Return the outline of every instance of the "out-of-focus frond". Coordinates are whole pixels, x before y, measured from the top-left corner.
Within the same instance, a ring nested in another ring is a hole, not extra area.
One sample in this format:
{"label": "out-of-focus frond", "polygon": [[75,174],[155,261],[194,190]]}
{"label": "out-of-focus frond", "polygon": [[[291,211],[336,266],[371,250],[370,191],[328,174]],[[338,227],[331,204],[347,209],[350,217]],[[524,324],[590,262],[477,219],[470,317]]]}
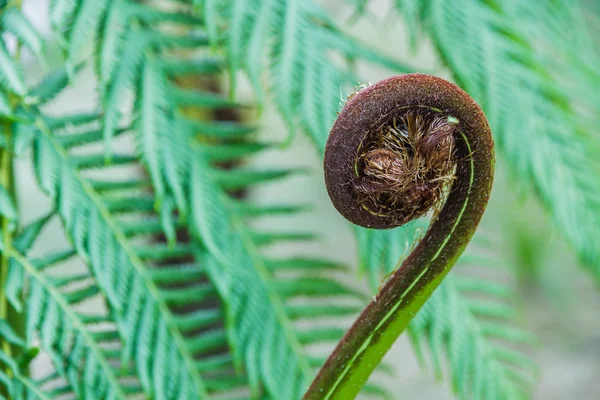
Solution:
{"label": "out-of-focus frond", "polygon": [[[580,3],[567,1],[506,2],[494,1],[462,0],[450,2],[433,0],[421,2],[397,0],[398,9],[409,20],[419,17],[419,24],[410,25],[415,36],[418,28],[428,33],[457,82],[482,105],[491,124],[500,153],[508,160],[511,171],[519,180],[530,184],[559,229],[576,249],[595,277],[600,278],[600,246],[596,239],[600,233],[600,186],[595,178],[600,174],[599,152],[600,142],[589,130],[600,122],[596,105],[600,78],[592,66],[599,57],[598,47],[589,36]],[[571,90],[575,84],[580,90]]]}
{"label": "out-of-focus frond", "polygon": [[[234,91],[236,75],[240,69],[247,73],[260,103],[264,101],[264,87],[268,86],[278,108],[291,129],[300,124],[320,148],[325,145],[326,135],[335,117],[342,87],[358,86],[358,78],[351,73],[346,63],[338,63],[331,54],[351,60],[365,60],[399,71],[407,72],[409,68],[362,45],[339,30],[325,12],[311,0],[261,0],[249,2],[242,0],[194,0],[196,6],[206,23],[213,45],[225,48]],[[270,78],[267,82],[263,74],[268,71]]]}

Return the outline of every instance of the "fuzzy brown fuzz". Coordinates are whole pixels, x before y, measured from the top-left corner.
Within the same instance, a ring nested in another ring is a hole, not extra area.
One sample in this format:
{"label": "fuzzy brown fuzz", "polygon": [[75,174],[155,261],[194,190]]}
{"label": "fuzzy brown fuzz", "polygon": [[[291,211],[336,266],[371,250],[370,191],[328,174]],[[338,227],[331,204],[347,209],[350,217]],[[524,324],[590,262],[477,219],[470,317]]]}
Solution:
{"label": "fuzzy brown fuzz", "polygon": [[357,178],[354,184],[361,205],[369,211],[392,219],[395,225],[400,225],[424,215],[437,204],[441,204],[445,191],[454,176],[455,159],[454,154],[454,133],[458,127],[445,116],[423,110],[408,110],[399,117],[394,118],[368,134],[356,161]]}
{"label": "fuzzy brown fuzz", "polygon": [[[357,92],[344,106],[333,126],[326,145],[324,157],[324,176],[328,193],[336,209],[351,222],[367,228],[384,229],[394,228],[409,220],[398,212],[391,212],[384,194],[373,196],[385,201],[373,201],[365,197],[365,189],[377,189],[382,180],[378,178],[369,185],[364,171],[365,153],[376,149],[373,144],[377,144],[376,135],[387,126],[401,125],[401,119],[410,112],[423,118],[427,133],[422,135],[419,144],[419,155],[431,154],[443,137],[450,136],[440,133],[452,129],[453,145],[452,156],[455,160],[453,173],[458,176],[464,175],[471,165],[460,161],[467,159],[479,159],[482,149],[493,148],[489,126],[482,111],[469,95],[453,84],[437,77],[423,74],[406,74],[385,79]],[[454,207],[445,200],[461,192],[470,184],[476,185],[481,180],[488,181],[494,169],[487,166],[471,176],[463,182],[453,178],[446,190],[442,190],[443,198],[436,209],[436,221],[443,215],[443,208]],[[397,172],[399,168],[406,171],[406,160],[402,157],[391,157],[389,143],[377,148],[383,151],[371,152],[367,160],[371,166],[380,165]],[[429,184],[424,187],[417,184],[413,188],[414,192],[432,191]],[[443,171],[439,176],[432,177],[428,182],[447,176]],[[440,192],[435,190],[429,198],[439,196]],[[406,211],[411,209],[407,202],[403,202]],[[415,211],[422,214],[426,206]],[[414,147],[400,143],[409,150]],[[474,202],[478,204],[479,198],[470,198]],[[439,158],[433,154],[432,160]],[[408,135],[408,126],[404,131]],[[413,182],[424,182],[420,179]]]}

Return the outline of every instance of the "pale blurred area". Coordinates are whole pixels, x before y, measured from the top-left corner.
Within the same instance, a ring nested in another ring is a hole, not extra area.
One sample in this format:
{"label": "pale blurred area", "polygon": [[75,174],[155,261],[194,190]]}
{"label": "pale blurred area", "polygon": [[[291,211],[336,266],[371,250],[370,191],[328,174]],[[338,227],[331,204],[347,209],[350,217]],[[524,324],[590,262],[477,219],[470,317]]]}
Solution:
{"label": "pale blurred area", "polygon": [[[491,233],[513,265],[506,265],[519,271],[521,292],[519,323],[537,334],[539,341],[531,354],[540,367],[540,382],[535,392],[535,398],[549,400],[578,399],[600,399],[600,295],[561,238],[547,221],[537,204],[530,199],[531,193],[508,179],[500,158],[492,201],[483,223],[483,229]],[[313,171],[308,175],[296,176],[276,184],[265,185],[249,194],[259,203],[279,202],[304,203],[314,206],[312,211],[292,220],[278,217],[261,227],[275,229],[317,232],[321,240],[319,244],[283,246],[273,251],[282,252],[319,254],[357,266],[356,246],[350,226],[331,206],[323,184],[320,156],[306,135],[298,134],[289,148],[265,153],[251,163],[257,166],[305,167]],[[319,1],[343,27],[365,43],[421,70],[448,77],[448,73],[437,59],[429,41],[422,36],[415,54],[410,50],[402,22],[393,11],[389,0],[372,0],[369,9],[371,16],[349,25],[352,10],[345,0]],[[402,336],[386,359],[397,369],[397,379],[388,379],[386,384],[396,399],[428,399],[442,400],[454,398],[447,383],[436,381],[430,372],[420,368],[406,338]],[[73,87],[54,101],[48,111],[57,113],[92,109],[97,99],[92,71],[88,68],[79,74]],[[37,188],[28,161],[24,160],[19,163],[17,174],[22,222],[30,221],[44,213],[51,204]],[[267,106],[260,119],[263,137],[281,141],[288,132],[272,106]],[[24,10],[38,29],[50,37],[47,0],[23,0]],[[64,248],[66,241],[56,221],[44,236],[36,251]],[[361,63],[359,70],[365,81],[377,81],[391,73]],[[24,56],[28,81],[36,82],[43,72],[27,52]],[[252,100],[252,92],[242,84],[239,95],[242,99]],[[48,367],[39,361],[34,368],[43,370]],[[55,55],[49,58],[57,64],[60,59]],[[132,146],[131,142],[118,142],[122,146]],[[51,52],[56,53],[56,46],[51,46]],[[350,278],[356,281],[357,275]]]}

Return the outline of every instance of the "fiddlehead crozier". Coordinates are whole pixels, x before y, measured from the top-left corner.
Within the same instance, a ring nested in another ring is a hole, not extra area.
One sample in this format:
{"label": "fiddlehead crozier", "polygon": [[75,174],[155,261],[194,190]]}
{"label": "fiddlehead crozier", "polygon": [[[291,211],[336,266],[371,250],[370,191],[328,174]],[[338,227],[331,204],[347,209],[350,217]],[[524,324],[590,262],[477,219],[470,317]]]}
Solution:
{"label": "fiddlehead crozier", "polygon": [[393,228],[421,216],[434,207],[437,211],[424,237],[362,313],[323,366],[303,399],[353,399],[390,347],[449,271],[465,248],[475,231],[487,204],[492,185],[494,166],[494,145],[490,129],[483,112],[470,96],[455,85],[437,77],[420,74],[409,74],[385,79],[353,95],[344,107],[333,127],[326,146],[324,162],[326,185],[333,204],[342,215],[355,224],[376,229]]}

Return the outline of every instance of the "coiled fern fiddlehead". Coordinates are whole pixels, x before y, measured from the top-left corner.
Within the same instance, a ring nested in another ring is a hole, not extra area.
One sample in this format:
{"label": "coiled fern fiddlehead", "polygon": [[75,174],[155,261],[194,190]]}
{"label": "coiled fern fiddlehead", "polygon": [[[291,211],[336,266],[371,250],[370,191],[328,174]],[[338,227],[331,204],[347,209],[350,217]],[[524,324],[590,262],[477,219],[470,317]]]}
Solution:
{"label": "coiled fern fiddlehead", "polygon": [[482,110],[469,95],[455,85],[437,77],[420,74],[409,74],[385,79],[353,95],[346,104],[334,124],[326,146],[324,164],[326,185],[333,204],[342,215],[355,224],[370,228],[384,229],[399,226],[435,208],[436,212],[425,235],[358,318],[330,356],[304,396],[306,400],[353,399],[394,342],[450,270],[472,237],[486,208],[492,186],[494,167],[494,145],[490,129]]}

